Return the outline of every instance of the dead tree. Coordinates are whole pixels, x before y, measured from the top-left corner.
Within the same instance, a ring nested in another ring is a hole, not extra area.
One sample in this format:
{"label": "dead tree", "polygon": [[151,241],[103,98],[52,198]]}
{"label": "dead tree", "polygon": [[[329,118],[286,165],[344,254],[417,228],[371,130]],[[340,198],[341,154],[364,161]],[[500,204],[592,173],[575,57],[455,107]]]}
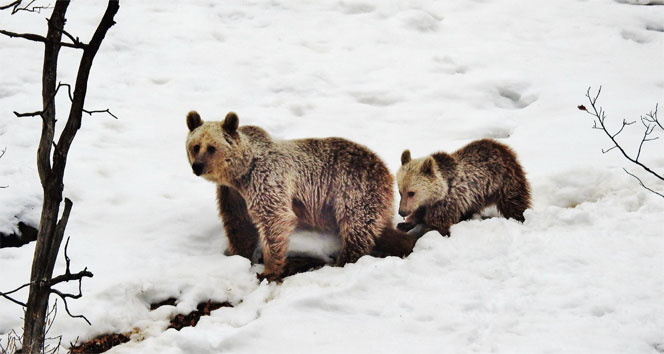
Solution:
{"label": "dead tree", "polygon": [[[114,17],[119,8],[119,1],[113,0],[109,1],[105,12],[89,43],[84,43],[65,30],[65,16],[70,0],[60,0],[55,2],[52,14],[48,21],[48,31],[45,37],[34,34],[22,34],[0,29],[0,34],[43,43],[45,49],[42,76],[42,110],[29,113],[16,113],[16,117],[39,116],[42,120],[42,131],[38,151],[37,165],[40,179],[43,189],[43,204],[31,273],[29,294],[25,309],[22,353],[40,353],[44,347],[45,318],[47,313],[49,296],[54,293],[64,299],[80,297],[80,295],[64,294],[52,288],[59,283],[93,276],[87,269],[77,273],[70,273],[68,258],[66,274],[53,277],[53,270],[73,204],[69,199],[65,198],[62,216],[58,219],[63,198],[63,180],[69,149],[80,126],[83,112],[93,112],[84,109],[88,80],[93,61],[108,30],[115,24]],[[56,114],[55,98],[59,89],[67,85],[57,83],[57,70],[59,50],[63,47],[75,48],[83,51],[76,78],[74,92],[70,95],[71,105],[64,128],[56,143],[55,136]],[[15,1],[0,8],[13,8],[12,13],[21,8],[21,1]],[[63,42],[63,35],[69,40]],[[24,7],[29,10],[31,3]]]}
{"label": "dead tree", "polygon": [[[613,145],[607,149],[601,149],[604,154],[617,148],[628,161],[644,170],[649,174],[664,182],[664,177],[655,171],[647,165],[640,161],[641,153],[645,143],[659,139],[659,136],[653,136],[653,132],[657,129],[664,131],[664,128],[658,118],[658,105],[656,105],[654,110],[639,118],[644,128],[642,137],[635,155],[627,152],[625,147],[618,142],[617,138],[624,130],[628,126],[635,124],[637,121],[628,121],[624,119],[619,130],[614,133],[610,133],[605,125],[606,115],[602,107],[598,107],[597,101],[601,92],[601,85],[594,97],[590,94],[591,88],[587,89],[586,96],[590,104],[590,110],[583,105],[578,106],[578,109],[584,111],[594,117],[593,120],[593,129],[602,130],[608,137]],[[627,169],[623,168],[626,173],[636,179],[643,188],[663,198],[664,194],[647,187],[637,175],[628,171]]]}

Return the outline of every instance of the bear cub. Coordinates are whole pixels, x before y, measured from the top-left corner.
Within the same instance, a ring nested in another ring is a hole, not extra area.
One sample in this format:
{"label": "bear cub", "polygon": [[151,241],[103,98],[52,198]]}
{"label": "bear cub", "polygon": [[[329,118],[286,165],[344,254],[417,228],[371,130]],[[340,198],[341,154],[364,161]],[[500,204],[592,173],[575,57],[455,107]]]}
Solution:
{"label": "bear cub", "polygon": [[193,111],[187,115],[188,136],[186,142],[187,155],[194,174],[217,184],[218,207],[229,244],[228,254],[244,256],[250,259],[257,245],[261,241],[265,269],[262,277],[271,280],[280,279],[284,270],[290,235],[298,228],[332,231],[341,237],[341,249],[336,265],[351,263],[368,254],[405,256],[412,251],[415,240],[392,226],[393,218],[393,179],[384,163],[366,147],[341,138],[279,140],[271,138],[267,132],[256,126],[240,126],[236,113],[228,113],[223,122],[203,122],[199,114]]}
{"label": "bear cub", "polygon": [[524,212],[530,205],[530,188],[523,169],[519,163],[515,153],[507,146],[491,139],[483,139],[472,142],[451,154],[438,152],[423,158],[411,159],[410,150],[405,150],[401,156],[401,166],[397,173],[397,182],[400,195],[399,214],[407,219],[396,227],[403,231],[408,231],[420,224],[425,224],[423,233],[434,229],[443,235],[449,235],[449,229],[453,224],[471,217],[486,207],[495,204],[498,210],[504,217],[524,221]]}

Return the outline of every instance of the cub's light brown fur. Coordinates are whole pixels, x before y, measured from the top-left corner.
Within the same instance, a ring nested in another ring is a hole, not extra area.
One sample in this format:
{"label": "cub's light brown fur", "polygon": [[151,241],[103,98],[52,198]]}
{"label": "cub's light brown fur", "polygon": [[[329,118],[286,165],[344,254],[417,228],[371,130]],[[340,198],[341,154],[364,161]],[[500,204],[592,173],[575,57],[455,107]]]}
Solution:
{"label": "cub's light brown fur", "polygon": [[401,197],[399,214],[407,217],[406,222],[398,225],[400,229],[406,231],[421,223],[425,224],[430,229],[435,229],[444,235],[448,235],[450,226],[473,215],[487,206],[495,204],[504,217],[524,221],[523,212],[530,206],[530,189],[523,170],[512,150],[505,145],[491,139],[483,139],[471,143],[451,154],[440,152],[418,159],[412,159],[408,150],[404,151],[401,157],[402,165],[397,173],[397,181]]}
{"label": "cub's light brown fur", "polygon": [[263,276],[271,280],[280,278],[284,268],[289,237],[297,227],[310,228],[331,231],[340,234],[342,246],[336,264],[341,265],[352,262],[367,254],[404,256],[412,251],[414,239],[393,228],[393,204],[392,177],[383,162],[366,147],[340,138],[285,140],[274,140],[262,129],[255,126],[240,126],[236,113],[229,113],[223,122],[203,122],[197,112],[190,112],[187,117],[189,132],[186,143],[188,155],[194,173],[218,185],[219,210],[229,242],[229,253],[250,258],[259,240],[262,246],[265,269]]}

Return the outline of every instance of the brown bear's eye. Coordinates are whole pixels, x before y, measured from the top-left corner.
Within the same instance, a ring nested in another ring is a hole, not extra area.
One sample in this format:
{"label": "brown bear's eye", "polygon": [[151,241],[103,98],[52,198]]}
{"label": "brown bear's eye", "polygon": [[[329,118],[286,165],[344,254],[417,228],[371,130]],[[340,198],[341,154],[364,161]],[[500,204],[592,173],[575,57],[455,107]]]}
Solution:
{"label": "brown bear's eye", "polygon": [[207,151],[209,154],[213,154],[216,150],[217,149],[213,146],[209,146],[207,147]]}
{"label": "brown bear's eye", "polygon": [[195,145],[193,148],[193,152],[196,153],[198,153],[200,149],[200,145]]}
{"label": "brown bear's eye", "polygon": [[413,197],[415,194],[415,192],[411,192],[413,191],[409,192],[408,193],[408,197]]}

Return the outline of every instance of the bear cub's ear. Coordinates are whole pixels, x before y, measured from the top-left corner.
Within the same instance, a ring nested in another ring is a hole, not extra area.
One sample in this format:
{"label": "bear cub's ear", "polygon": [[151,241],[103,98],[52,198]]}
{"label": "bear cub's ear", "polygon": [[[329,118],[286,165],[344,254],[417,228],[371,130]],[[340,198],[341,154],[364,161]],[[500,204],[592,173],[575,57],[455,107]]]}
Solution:
{"label": "bear cub's ear", "polygon": [[186,119],[187,125],[190,131],[192,131],[198,127],[202,125],[203,121],[201,119],[200,115],[195,111],[190,111],[187,115]]}
{"label": "bear cub's ear", "polygon": [[429,175],[434,175],[434,170],[435,162],[433,158],[433,157],[430,156],[426,158],[422,164],[421,168],[421,172],[424,174]]}
{"label": "bear cub's ear", "polygon": [[229,112],[222,123],[222,127],[226,132],[230,133],[234,133],[237,129],[239,125],[239,119],[235,112]]}
{"label": "bear cub's ear", "polygon": [[409,162],[411,161],[411,154],[409,150],[404,150],[401,156],[401,164],[404,165]]}

